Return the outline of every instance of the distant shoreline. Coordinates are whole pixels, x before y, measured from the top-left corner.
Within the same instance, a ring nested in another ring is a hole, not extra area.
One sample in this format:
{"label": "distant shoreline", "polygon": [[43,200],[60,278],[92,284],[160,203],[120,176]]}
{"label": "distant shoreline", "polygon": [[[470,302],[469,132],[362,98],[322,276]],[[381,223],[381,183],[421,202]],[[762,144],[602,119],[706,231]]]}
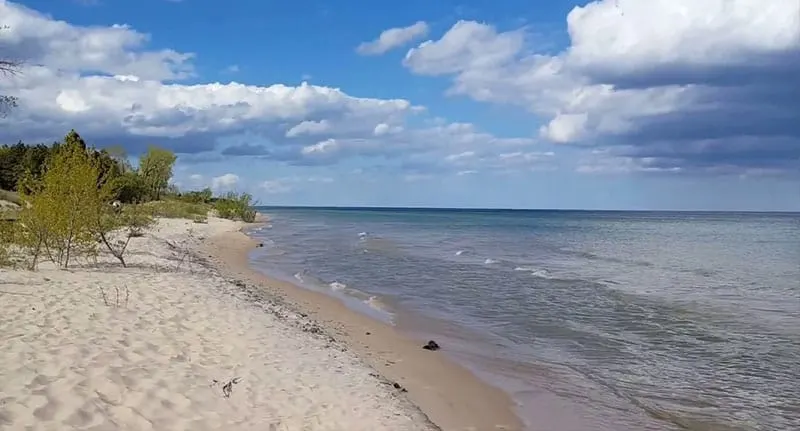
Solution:
{"label": "distant shoreline", "polygon": [[506,212],[513,213],[599,213],[619,214],[624,213],[645,214],[649,213],[656,214],[750,214],[754,215],[763,214],[786,215],[795,216],[800,214],[800,210],[687,210],[665,209],[589,209],[567,208],[495,208],[473,207],[436,207],[414,206],[405,207],[401,206],[353,206],[272,205],[268,206],[254,206],[258,210],[278,209],[283,210],[299,210],[360,211],[393,212],[411,211],[420,212],[465,212],[488,213]]}
{"label": "distant shoreline", "polygon": [[285,301],[323,326],[331,336],[344,343],[380,374],[408,391],[406,396],[438,426],[445,430],[460,429],[494,430],[524,430],[523,423],[514,411],[514,403],[508,394],[484,382],[467,369],[457,364],[441,352],[432,352],[421,348],[424,343],[410,338],[392,326],[352,310],[336,298],[269,277],[254,270],[249,263],[249,253],[258,246],[258,242],[241,231],[225,233],[205,240],[201,250],[223,274],[253,283]]}

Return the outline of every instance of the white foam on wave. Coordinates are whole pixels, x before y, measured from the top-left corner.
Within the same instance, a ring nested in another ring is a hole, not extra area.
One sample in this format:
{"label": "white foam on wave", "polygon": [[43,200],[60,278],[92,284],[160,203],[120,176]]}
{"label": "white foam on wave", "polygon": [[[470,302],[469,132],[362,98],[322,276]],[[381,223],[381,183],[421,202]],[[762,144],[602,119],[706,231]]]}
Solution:
{"label": "white foam on wave", "polygon": [[498,261],[493,259],[487,258],[486,260],[485,258],[484,264],[491,265],[489,264],[494,264],[498,263]]}
{"label": "white foam on wave", "polygon": [[342,291],[347,288],[347,285],[343,283],[337,282],[333,282],[329,284],[329,287],[334,291]]}
{"label": "white foam on wave", "polygon": [[521,271],[530,272],[534,276],[540,278],[547,279],[551,279],[554,277],[545,269],[536,268],[532,267],[521,266],[514,269],[516,271]]}
{"label": "white foam on wave", "polygon": [[381,302],[379,298],[375,296],[371,296],[367,299],[362,301],[364,302],[363,303],[367,305],[371,308],[375,310],[383,312],[387,312],[385,305]]}
{"label": "white foam on wave", "polygon": [[464,252],[465,254],[465,250],[460,250],[455,253],[456,256],[461,256]]}
{"label": "white foam on wave", "polygon": [[302,274],[298,272],[294,274],[294,278],[300,282],[301,283],[305,282],[304,281],[304,278]]}
{"label": "white foam on wave", "polygon": [[357,235],[361,238],[363,238],[369,235],[368,234],[367,232],[361,232]]}

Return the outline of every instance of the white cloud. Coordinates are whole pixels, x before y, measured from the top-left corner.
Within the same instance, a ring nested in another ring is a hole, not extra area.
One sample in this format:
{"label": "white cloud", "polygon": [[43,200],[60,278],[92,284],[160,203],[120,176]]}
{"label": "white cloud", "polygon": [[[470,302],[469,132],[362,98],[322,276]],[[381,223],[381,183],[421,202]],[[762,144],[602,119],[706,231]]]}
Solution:
{"label": "white cloud", "polygon": [[303,155],[320,154],[327,153],[335,151],[339,146],[339,145],[335,139],[327,139],[327,140],[319,142],[316,144],[304,147],[303,147],[301,151]]}
{"label": "white cloud", "polygon": [[373,135],[377,136],[381,136],[389,134],[394,134],[402,132],[404,130],[402,126],[392,126],[386,123],[378,123],[373,130]]}
{"label": "white cloud", "polygon": [[566,20],[572,45],[555,56],[534,52],[524,29],[501,32],[489,25],[470,21],[458,22],[438,40],[427,41],[408,51],[403,63],[412,72],[422,75],[451,75],[454,81],[449,94],[466,95],[476,100],[520,106],[545,121],[539,136],[553,142],[605,147],[622,157],[644,160],[654,169],[681,167],[712,170],[724,165],[745,168],[779,168],[800,173],[800,127],[790,114],[800,109],[800,87],[787,85],[800,75],[800,2],[777,0],[602,0],[572,9]]}
{"label": "white cloud", "polygon": [[324,120],[317,121],[303,121],[290,129],[286,133],[285,137],[296,137],[302,135],[316,135],[321,134],[331,129],[331,125],[328,120]]}
{"label": "white cloud", "polygon": [[172,50],[140,51],[149,40],[149,35],[137,32],[124,25],[80,27],[56,20],[27,8],[4,0],[0,4],[0,15],[8,29],[0,34],[0,42],[5,57],[22,59],[31,64],[43,64],[67,73],[80,71],[119,75],[132,75],[147,79],[172,79],[191,76],[194,70],[189,61],[194,54],[179,53]]}
{"label": "white cloud", "polygon": [[211,180],[211,188],[216,191],[229,191],[233,189],[240,183],[240,178],[237,174],[227,173],[220,176],[214,177]]}
{"label": "white cloud", "polygon": [[[123,144],[131,155],[138,154],[153,142],[175,150],[184,163],[215,162],[225,157],[246,156],[284,164],[334,164],[348,157],[385,161],[399,169],[407,163],[424,164],[454,152],[500,148],[526,147],[535,144],[534,138],[500,138],[478,130],[473,124],[418,121],[417,117],[427,115],[424,107],[412,105],[408,100],[354,97],[337,88],[305,84],[294,87],[280,84],[257,86],[234,82],[186,84],[177,79],[192,73],[191,55],[168,50],[149,50],[145,44],[149,37],[127,26],[83,27],[56,20],[11,2],[0,2],[0,14],[10,28],[0,33],[0,52],[29,60],[21,74],[0,80],[0,93],[18,96],[20,106],[0,122],[0,141],[48,142],[60,137],[73,127],[94,145]],[[411,127],[411,123],[432,125]]]}
{"label": "white cloud", "polygon": [[404,45],[426,35],[429,30],[427,23],[419,21],[409,26],[398,28],[393,28],[383,31],[378,38],[372,41],[360,44],[357,48],[358,53],[364,55],[377,55],[382,54],[390,50]]}

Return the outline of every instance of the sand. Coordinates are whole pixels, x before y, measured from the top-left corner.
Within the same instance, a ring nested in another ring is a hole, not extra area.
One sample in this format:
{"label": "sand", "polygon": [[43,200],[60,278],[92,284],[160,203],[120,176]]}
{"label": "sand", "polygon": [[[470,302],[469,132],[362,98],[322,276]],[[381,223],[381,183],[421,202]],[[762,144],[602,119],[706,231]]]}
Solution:
{"label": "sand", "polygon": [[[217,271],[187,250],[198,250],[212,244],[228,244],[212,253],[218,257],[227,250],[246,250],[253,245],[240,235],[238,223],[210,218],[208,224],[196,224],[183,220],[160,220],[156,229],[130,243],[129,268],[122,268],[113,258],[102,254],[96,261],[84,262],[70,270],[57,270],[44,263],[38,272],[0,270],[0,429],[5,430],[299,430],[432,430],[437,429],[410,400],[423,402],[442,395],[439,376],[420,375],[431,382],[402,380],[409,392],[396,388],[356,354],[360,351],[328,335],[331,331],[256,288]],[[459,411],[493,404],[494,400],[477,398],[470,404],[456,396],[448,410]],[[475,421],[480,431],[490,429]],[[431,372],[441,371],[434,364]]]}
{"label": "sand", "polygon": [[416,405],[438,426],[445,430],[489,431],[494,430],[521,430],[526,428],[516,413],[516,406],[506,393],[478,379],[473,373],[453,362],[446,354],[447,345],[441,351],[433,352],[420,348],[427,340],[414,339],[399,331],[393,326],[354,311],[334,297],[301,288],[254,271],[249,265],[249,254],[258,243],[241,232],[228,231],[210,238],[201,245],[204,257],[210,260],[226,275],[246,282],[275,300],[282,302],[290,309],[298,310],[320,324],[333,337],[343,342],[381,375],[399,384],[408,391],[406,395]]}

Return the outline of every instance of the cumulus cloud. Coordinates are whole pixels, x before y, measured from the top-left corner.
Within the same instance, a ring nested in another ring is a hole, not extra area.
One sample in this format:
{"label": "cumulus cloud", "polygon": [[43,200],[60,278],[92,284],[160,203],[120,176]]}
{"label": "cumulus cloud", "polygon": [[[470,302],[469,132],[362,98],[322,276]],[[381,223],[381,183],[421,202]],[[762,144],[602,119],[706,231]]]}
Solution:
{"label": "cumulus cloud", "polygon": [[211,180],[211,188],[215,191],[229,191],[234,189],[238,185],[240,181],[240,177],[238,175],[231,173],[227,173],[220,176],[214,177]]}
{"label": "cumulus cloud", "polygon": [[637,170],[733,172],[752,169],[800,173],[800,124],[795,120],[800,104],[800,2],[775,0],[602,0],[573,9],[566,18],[571,44],[556,56],[536,52],[523,29],[501,32],[489,25],[470,21],[458,22],[438,40],[427,41],[408,51],[403,64],[416,75],[452,76],[451,94],[466,95],[476,100],[522,107],[544,121],[539,136],[553,142],[602,148],[608,160],[635,165]]}
{"label": "cumulus cloud", "polygon": [[6,57],[26,60],[28,64],[40,64],[66,72],[97,73],[115,75],[133,75],[147,79],[174,79],[193,75],[193,68],[189,62],[194,54],[177,52],[169,49],[147,51],[141,50],[149,40],[149,36],[135,31],[125,25],[114,25],[107,27],[80,27],[56,20],[25,7],[3,0],[0,4],[0,15],[8,29],[0,34],[0,44]]}
{"label": "cumulus cloud", "polygon": [[390,50],[407,44],[417,39],[426,36],[429,30],[427,23],[419,21],[409,26],[403,27],[393,28],[383,31],[378,38],[372,41],[361,43],[356,50],[360,55],[380,55]]}
{"label": "cumulus cloud", "polygon": [[54,19],[15,3],[0,1],[0,15],[9,29],[0,33],[0,51],[27,61],[23,73],[0,80],[0,93],[18,96],[20,106],[7,118],[0,120],[0,140],[10,142],[20,139],[31,142],[49,142],[74,128],[93,144],[123,144],[130,154],[138,154],[150,144],[156,143],[179,152],[183,163],[219,162],[225,158],[246,156],[284,164],[303,165],[335,164],[348,157],[400,160],[428,157],[437,159],[457,150],[503,147],[522,147],[536,144],[533,138],[500,138],[480,131],[472,124],[452,123],[410,127],[409,123],[426,124],[418,118],[426,114],[426,109],[403,99],[382,99],[351,96],[340,89],[303,83],[297,86],[278,84],[259,86],[236,83],[183,83],[181,79],[193,75],[192,54],[148,47],[149,36],[127,26],[78,26]]}
{"label": "cumulus cloud", "polygon": [[295,137],[306,134],[310,135],[321,134],[331,129],[331,125],[328,120],[324,120],[317,121],[303,121],[289,129],[286,133],[286,137]]}

